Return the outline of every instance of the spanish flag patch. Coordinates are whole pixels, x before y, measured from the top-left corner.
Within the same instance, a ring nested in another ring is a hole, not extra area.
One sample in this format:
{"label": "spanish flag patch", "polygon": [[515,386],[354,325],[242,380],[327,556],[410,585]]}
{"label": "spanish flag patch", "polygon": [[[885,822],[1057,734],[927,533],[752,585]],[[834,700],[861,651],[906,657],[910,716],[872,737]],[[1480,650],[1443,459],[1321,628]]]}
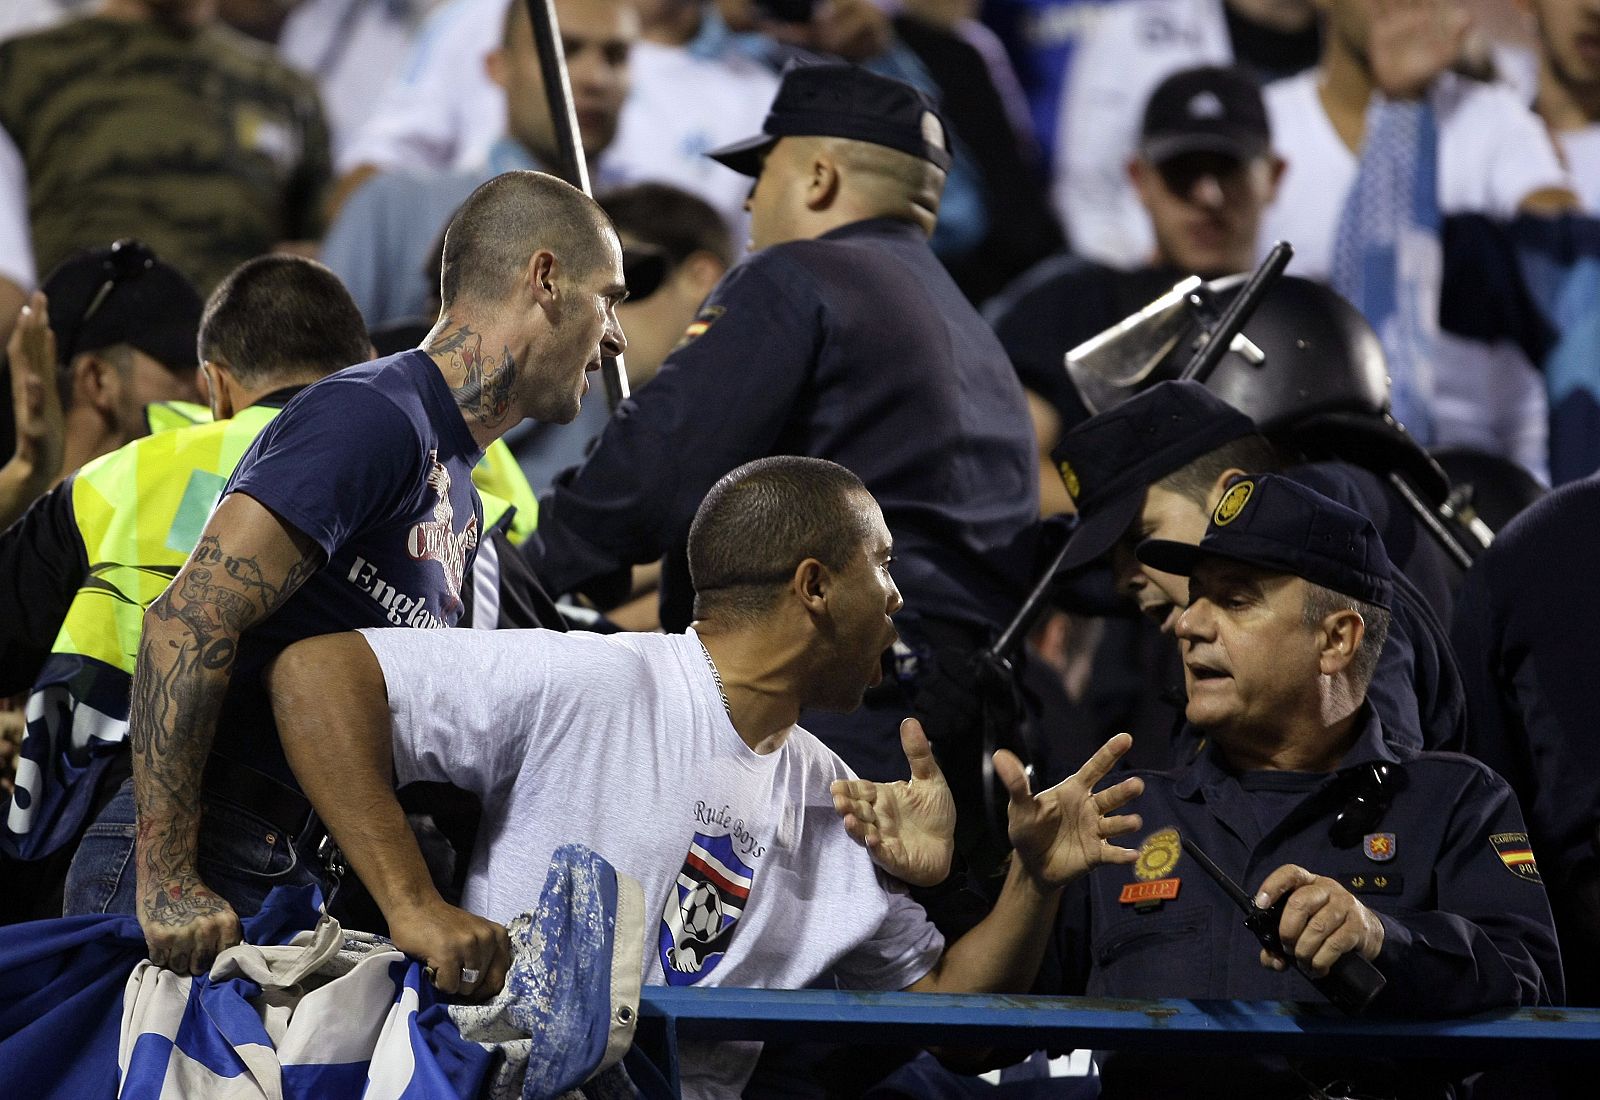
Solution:
{"label": "spanish flag patch", "polygon": [[1491,834],[1489,838],[1492,847],[1503,864],[1515,875],[1531,882],[1543,883],[1526,832]]}
{"label": "spanish flag patch", "polygon": [[725,311],[725,307],[719,306],[707,306],[700,311],[673,349],[675,351],[682,348],[704,334]]}

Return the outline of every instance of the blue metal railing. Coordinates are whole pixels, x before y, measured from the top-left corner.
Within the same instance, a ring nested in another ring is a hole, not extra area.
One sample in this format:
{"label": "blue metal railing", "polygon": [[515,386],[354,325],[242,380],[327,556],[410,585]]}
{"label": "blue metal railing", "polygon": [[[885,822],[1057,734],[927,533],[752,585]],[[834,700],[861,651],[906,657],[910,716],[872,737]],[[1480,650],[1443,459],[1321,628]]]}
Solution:
{"label": "blue metal railing", "polygon": [[1095,999],[1079,997],[999,996],[647,987],[642,994],[638,1042],[675,1087],[679,1041],[704,1039],[1032,1048],[1155,1049],[1168,1053],[1326,1055],[1346,1048],[1366,1058],[1470,1058],[1475,1065],[1600,1057],[1600,1008],[1539,1008],[1489,1013],[1464,1019],[1426,1020],[1347,1016],[1331,1006],[1278,1002]]}

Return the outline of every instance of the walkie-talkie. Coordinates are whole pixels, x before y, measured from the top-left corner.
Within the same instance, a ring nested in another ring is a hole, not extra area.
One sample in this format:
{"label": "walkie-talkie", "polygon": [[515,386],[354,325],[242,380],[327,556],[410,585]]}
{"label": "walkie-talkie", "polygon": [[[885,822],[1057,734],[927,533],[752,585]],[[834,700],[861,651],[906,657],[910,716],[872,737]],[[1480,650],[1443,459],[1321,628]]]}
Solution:
{"label": "walkie-talkie", "polygon": [[[1361,1013],[1386,985],[1386,978],[1373,964],[1357,953],[1352,952],[1340,956],[1324,977],[1314,977],[1302,971],[1310,982],[1337,1007],[1352,1015]],[[1282,896],[1272,907],[1263,909],[1236,883],[1232,880],[1191,840],[1185,837],[1180,840],[1183,848],[1246,915],[1244,923],[1268,952],[1294,962],[1293,956],[1284,949],[1278,931],[1289,895]]]}

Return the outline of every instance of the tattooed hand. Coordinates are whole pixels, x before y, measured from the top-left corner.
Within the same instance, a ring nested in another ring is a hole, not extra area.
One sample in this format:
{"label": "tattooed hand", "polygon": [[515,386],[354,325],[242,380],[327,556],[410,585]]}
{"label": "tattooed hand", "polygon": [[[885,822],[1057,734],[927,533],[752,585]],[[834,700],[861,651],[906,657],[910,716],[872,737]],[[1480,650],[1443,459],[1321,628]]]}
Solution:
{"label": "tattooed hand", "polygon": [[199,975],[208,971],[217,954],[241,941],[242,933],[238,918],[229,903],[214,893],[193,873],[147,884],[140,878],[138,917],[145,935],[151,961],[178,973]]}

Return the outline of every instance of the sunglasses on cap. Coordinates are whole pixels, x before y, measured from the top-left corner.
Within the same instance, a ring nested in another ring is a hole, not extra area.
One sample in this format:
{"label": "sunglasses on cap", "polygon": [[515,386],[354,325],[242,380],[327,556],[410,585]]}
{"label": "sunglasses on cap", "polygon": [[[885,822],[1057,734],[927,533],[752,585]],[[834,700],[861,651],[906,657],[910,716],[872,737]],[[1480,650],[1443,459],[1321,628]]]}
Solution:
{"label": "sunglasses on cap", "polygon": [[138,278],[155,267],[156,261],[155,253],[145,244],[135,239],[125,238],[114,242],[100,264],[103,279],[76,324],[71,339],[58,355],[61,362],[70,362],[77,349],[83,332],[109,299],[116,288]]}

